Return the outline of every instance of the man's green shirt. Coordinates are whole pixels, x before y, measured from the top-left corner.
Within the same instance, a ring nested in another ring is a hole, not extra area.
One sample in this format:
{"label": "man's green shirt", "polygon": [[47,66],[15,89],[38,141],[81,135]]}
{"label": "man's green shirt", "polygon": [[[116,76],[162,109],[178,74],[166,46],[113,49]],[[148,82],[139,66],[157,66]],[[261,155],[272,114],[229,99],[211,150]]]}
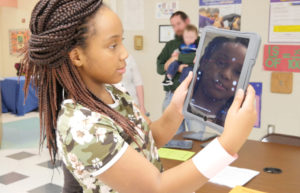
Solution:
{"label": "man's green shirt", "polygon": [[[175,39],[168,42],[166,44],[162,51],[157,58],[157,73],[161,75],[165,75],[166,77],[166,71],[164,68],[164,66],[167,61],[171,56],[174,51],[179,48],[183,41],[182,37],[180,37],[176,36]],[[179,62],[183,64],[188,64],[189,66],[193,66],[193,61],[195,57],[195,53],[190,53],[188,54],[179,54],[178,59]],[[180,74],[181,73],[177,72],[173,79],[173,85],[168,86],[164,86],[164,90],[174,92],[175,90],[180,84],[179,80]],[[196,41],[197,46],[198,45],[199,39],[199,37]]]}

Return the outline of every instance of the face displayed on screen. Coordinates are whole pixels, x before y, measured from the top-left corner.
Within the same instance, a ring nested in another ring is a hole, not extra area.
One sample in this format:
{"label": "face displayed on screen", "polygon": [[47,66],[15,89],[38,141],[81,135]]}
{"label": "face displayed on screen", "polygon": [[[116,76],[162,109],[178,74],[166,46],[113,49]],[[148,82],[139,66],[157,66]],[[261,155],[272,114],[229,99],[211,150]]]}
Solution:
{"label": "face displayed on screen", "polygon": [[197,72],[196,82],[194,84],[194,88],[192,98],[190,104],[190,111],[195,114],[209,119],[222,125],[222,127],[228,109],[232,102],[240,76],[247,50],[248,44],[248,39],[244,38],[239,38],[215,37],[208,43],[200,60],[200,66]]}

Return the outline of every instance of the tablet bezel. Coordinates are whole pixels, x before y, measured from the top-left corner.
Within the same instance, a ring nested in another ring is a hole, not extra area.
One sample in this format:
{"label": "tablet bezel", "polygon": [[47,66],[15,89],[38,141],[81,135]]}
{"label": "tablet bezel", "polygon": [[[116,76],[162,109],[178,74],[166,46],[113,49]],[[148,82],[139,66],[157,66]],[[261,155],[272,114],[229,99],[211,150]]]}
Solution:
{"label": "tablet bezel", "polygon": [[[238,37],[243,38],[248,38],[249,42],[247,50],[242,69],[239,80],[237,84],[236,90],[241,89],[245,90],[248,86],[251,73],[253,67],[255,63],[257,57],[261,42],[261,38],[257,33],[236,31],[221,29],[209,26],[203,29],[199,43],[196,53],[196,62],[193,69],[193,78],[190,84],[186,98],[184,103],[183,112],[185,118],[197,120],[202,124],[206,126],[216,130],[221,133],[224,129],[224,126],[219,125],[203,118],[188,111],[189,103],[191,99],[194,85],[197,77],[197,70],[200,65],[200,60],[202,52],[203,47],[205,43],[205,38],[208,33],[213,33],[217,35],[228,37],[228,36],[234,38]],[[235,92],[234,96],[237,93]]]}

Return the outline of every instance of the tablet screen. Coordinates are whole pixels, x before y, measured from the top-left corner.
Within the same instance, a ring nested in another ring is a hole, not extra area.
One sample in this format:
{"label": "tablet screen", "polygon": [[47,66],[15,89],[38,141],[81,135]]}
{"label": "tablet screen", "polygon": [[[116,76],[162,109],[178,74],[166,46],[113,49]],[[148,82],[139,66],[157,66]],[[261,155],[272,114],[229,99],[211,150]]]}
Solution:
{"label": "tablet screen", "polygon": [[249,42],[248,38],[235,37],[219,35],[208,31],[205,36],[203,47],[200,56],[199,64],[197,66],[196,77],[192,84],[193,88],[190,100],[188,104],[188,111],[193,114],[203,118],[205,120],[210,121],[223,127],[227,112],[232,103],[242,70]]}

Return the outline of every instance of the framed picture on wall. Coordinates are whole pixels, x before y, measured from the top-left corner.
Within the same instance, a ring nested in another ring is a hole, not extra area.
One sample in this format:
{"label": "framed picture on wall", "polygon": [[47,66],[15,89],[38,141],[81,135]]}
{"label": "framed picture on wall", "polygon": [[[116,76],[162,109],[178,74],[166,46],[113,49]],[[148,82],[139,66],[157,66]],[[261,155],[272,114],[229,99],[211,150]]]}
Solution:
{"label": "framed picture on wall", "polygon": [[174,31],[171,25],[159,25],[159,43],[165,43],[173,39],[174,39],[175,35]]}

